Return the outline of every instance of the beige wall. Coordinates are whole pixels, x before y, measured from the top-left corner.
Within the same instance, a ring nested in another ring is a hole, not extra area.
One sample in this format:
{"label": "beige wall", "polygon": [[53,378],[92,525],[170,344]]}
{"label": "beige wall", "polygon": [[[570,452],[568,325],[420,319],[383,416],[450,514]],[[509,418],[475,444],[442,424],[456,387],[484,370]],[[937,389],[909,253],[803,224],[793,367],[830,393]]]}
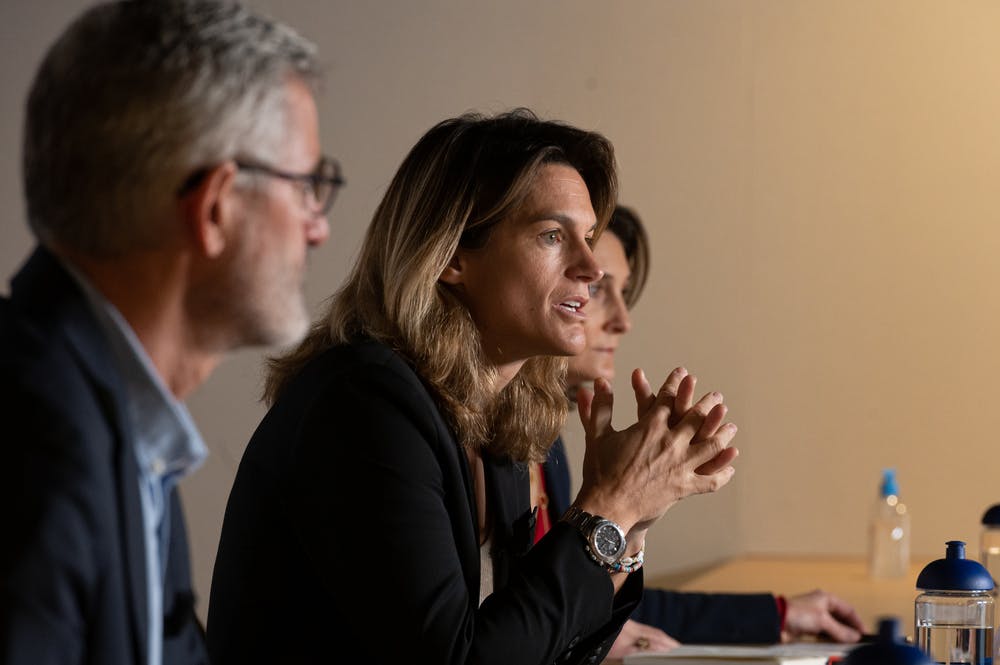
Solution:
{"label": "beige wall", "polygon": [[[498,110],[520,105],[608,134],[618,148],[624,199],[646,219],[655,248],[652,280],[634,315],[635,329],[620,357],[619,423],[628,417],[627,369],[640,364],[655,376],[682,362],[700,375],[704,387],[724,391],[740,429],[737,479],[717,495],[687,500],[670,512],[649,544],[649,569],[660,574],[741,552],[863,552],[865,523],[881,466],[895,465],[912,514],[917,557],[937,555],[945,538],[976,539],[978,515],[1000,497],[996,407],[1000,328],[1000,222],[1000,4],[990,1],[640,1],[554,0],[547,2],[324,2],[285,0],[260,4],[318,41],[330,70],[322,107],[325,147],[343,161],[349,183],[333,211],[331,241],[314,255],[308,294],[315,305],[341,281],[378,198],[409,145],[434,122],[469,109]],[[184,485],[199,589],[206,596],[224,503],[243,447],[262,411],[256,402],[261,354],[245,351],[223,366],[190,403],[214,454],[206,468]],[[40,54],[82,2],[22,0],[0,8],[0,65],[4,90],[0,105],[0,198],[9,213],[0,234],[0,272],[11,273],[28,249],[17,166],[22,99]],[[578,424],[569,424],[575,459],[582,457]]]}

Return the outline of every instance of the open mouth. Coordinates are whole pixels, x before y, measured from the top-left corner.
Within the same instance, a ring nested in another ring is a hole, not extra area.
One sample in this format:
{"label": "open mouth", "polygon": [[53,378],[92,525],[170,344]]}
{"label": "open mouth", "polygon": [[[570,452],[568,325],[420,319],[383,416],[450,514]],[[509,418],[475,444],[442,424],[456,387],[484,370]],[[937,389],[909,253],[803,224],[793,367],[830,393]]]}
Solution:
{"label": "open mouth", "polygon": [[581,320],[586,317],[585,308],[588,302],[587,296],[574,293],[566,294],[566,298],[555,305],[557,309],[571,316],[576,319]]}
{"label": "open mouth", "polygon": [[585,304],[581,302],[576,300],[568,300],[559,304],[560,308],[575,314],[579,314]]}

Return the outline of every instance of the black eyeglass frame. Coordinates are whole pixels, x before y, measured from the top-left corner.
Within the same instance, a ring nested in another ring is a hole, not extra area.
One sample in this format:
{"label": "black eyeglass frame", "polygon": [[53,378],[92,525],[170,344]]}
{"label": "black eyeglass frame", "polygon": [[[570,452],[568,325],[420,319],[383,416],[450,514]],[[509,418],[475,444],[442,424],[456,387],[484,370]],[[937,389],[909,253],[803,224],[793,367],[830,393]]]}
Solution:
{"label": "black eyeglass frame", "polygon": [[[323,156],[315,170],[311,173],[303,174],[284,171],[260,163],[237,159],[232,160],[239,170],[260,174],[308,185],[314,199],[319,205],[315,213],[326,215],[332,206],[340,187],[346,184],[339,162],[331,157]],[[181,198],[197,187],[211,169],[205,168],[196,171],[189,176],[178,190],[177,195]],[[329,194],[321,198],[319,194],[324,186],[329,187]]]}
{"label": "black eyeglass frame", "polygon": [[[326,215],[331,208],[339,190],[347,182],[343,177],[339,162],[332,158],[323,156],[313,173],[302,174],[283,171],[260,163],[237,159],[233,161],[238,169],[251,173],[257,173],[307,185],[309,186],[314,200],[318,205],[316,214]],[[328,194],[321,196],[324,186],[329,187]]]}

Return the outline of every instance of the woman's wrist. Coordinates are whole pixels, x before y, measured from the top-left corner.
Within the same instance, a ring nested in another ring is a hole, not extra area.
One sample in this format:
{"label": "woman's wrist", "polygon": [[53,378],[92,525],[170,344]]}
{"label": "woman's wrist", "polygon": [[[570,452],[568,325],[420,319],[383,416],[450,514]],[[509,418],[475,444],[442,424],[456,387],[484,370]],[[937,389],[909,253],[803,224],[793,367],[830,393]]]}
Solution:
{"label": "woman's wrist", "polygon": [[629,533],[626,537],[626,544],[623,556],[619,562],[610,567],[609,571],[613,574],[621,573],[629,574],[638,570],[643,566],[645,555],[645,539],[646,529],[641,529]]}
{"label": "woman's wrist", "polygon": [[614,521],[613,517],[598,513],[591,503],[578,500],[574,502],[560,520],[568,523],[578,529],[584,540],[586,552],[594,562],[612,574],[629,574],[640,569],[644,562],[644,545],[646,529],[624,529]]}
{"label": "woman's wrist", "polygon": [[638,518],[633,511],[622,505],[620,500],[602,500],[600,496],[586,495],[582,491],[571,505],[583,511],[615,522],[626,534],[630,533],[638,522]]}
{"label": "woman's wrist", "polygon": [[634,529],[626,534],[626,555],[634,554],[634,553],[645,549],[645,544],[647,529],[643,528],[644,529]]}

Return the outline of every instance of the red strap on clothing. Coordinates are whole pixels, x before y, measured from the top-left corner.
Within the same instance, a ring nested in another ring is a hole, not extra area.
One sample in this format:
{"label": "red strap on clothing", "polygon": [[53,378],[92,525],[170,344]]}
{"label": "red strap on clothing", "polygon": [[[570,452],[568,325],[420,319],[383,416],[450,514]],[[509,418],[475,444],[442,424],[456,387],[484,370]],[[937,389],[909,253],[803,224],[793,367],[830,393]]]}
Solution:
{"label": "red strap on clothing", "polygon": [[783,632],[785,628],[787,609],[787,601],[785,597],[780,595],[774,597],[775,599],[779,620],[779,632]]}
{"label": "red strap on clothing", "polygon": [[536,514],[536,522],[533,543],[537,544],[540,539],[551,529],[551,523],[548,508],[548,500],[544,476],[541,464],[538,464],[536,469],[537,473],[537,493],[539,501],[539,505]]}

